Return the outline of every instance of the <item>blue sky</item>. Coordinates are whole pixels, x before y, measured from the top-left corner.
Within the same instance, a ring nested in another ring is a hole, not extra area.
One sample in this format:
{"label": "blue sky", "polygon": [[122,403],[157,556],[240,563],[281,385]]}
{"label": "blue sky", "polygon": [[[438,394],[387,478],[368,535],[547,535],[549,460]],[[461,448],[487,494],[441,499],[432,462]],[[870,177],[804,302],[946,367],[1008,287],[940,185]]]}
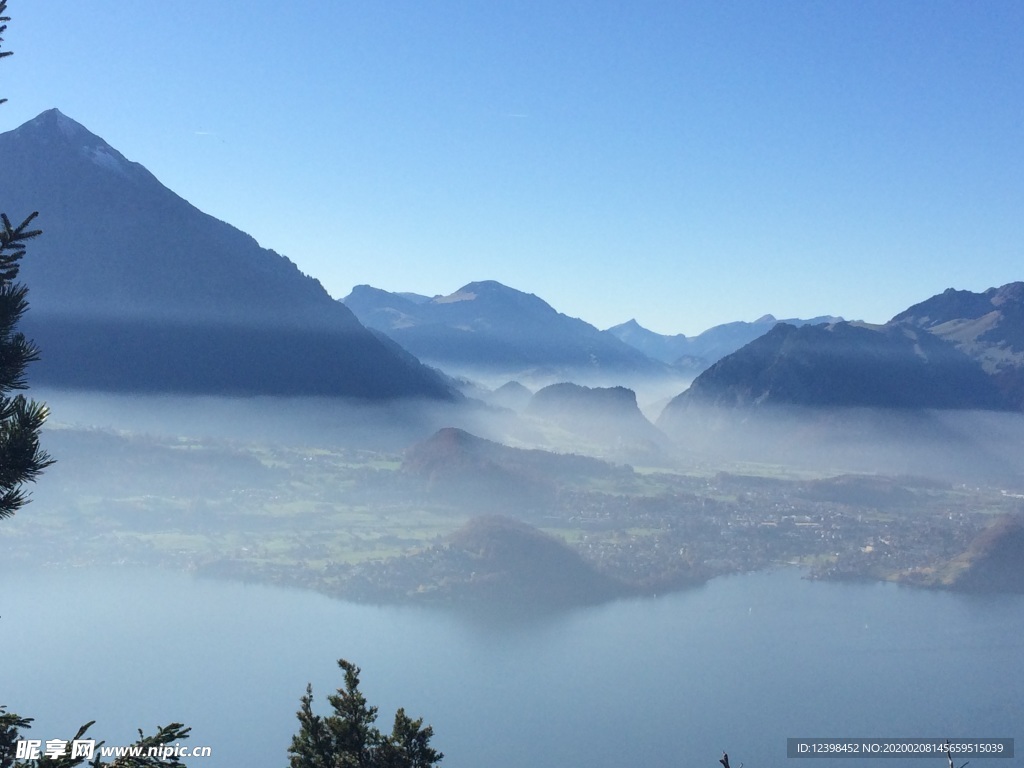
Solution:
{"label": "blue sky", "polygon": [[252,234],[261,244],[285,254],[339,298],[360,282],[395,291],[447,293],[472,280],[493,279],[541,296],[559,310],[604,328],[632,317],[658,332],[692,334],[729,320],[833,314],[879,322],[948,286],[978,290],[1024,277],[1024,3],[1008,0],[980,2],[602,2],[398,2],[217,0],[195,3],[40,0],[9,0],[5,48],[16,52],[0,65],[0,130],[9,130],[51,106],[78,120],[198,207]]}

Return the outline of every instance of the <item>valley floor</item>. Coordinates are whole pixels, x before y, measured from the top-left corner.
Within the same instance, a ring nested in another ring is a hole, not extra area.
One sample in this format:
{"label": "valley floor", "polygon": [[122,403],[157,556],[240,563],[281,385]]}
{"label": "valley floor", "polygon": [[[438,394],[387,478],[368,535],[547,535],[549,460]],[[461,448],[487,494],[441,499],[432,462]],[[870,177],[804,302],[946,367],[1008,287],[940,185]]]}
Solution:
{"label": "valley floor", "polygon": [[[47,432],[47,445],[62,458],[36,490],[34,502],[0,528],[0,547],[5,561],[66,566],[151,565],[308,588],[344,598],[377,602],[413,601],[437,592],[438,583],[478,577],[476,573],[454,574],[448,537],[474,517],[497,514],[515,518],[559,538],[599,572],[641,593],[664,592],[724,574],[761,570],[782,563],[804,564],[815,578],[893,580],[928,586],[952,586],[972,541],[995,520],[1019,511],[1022,499],[1001,489],[954,487],[918,478],[857,475],[797,477],[766,466],[687,474],[609,466],[607,473],[570,475],[519,494],[469,493],[460,479],[425,477],[403,467],[403,456],[366,450],[288,447],[225,440],[172,438],[98,430],[56,429]],[[463,567],[480,570],[486,566],[470,558]]]}

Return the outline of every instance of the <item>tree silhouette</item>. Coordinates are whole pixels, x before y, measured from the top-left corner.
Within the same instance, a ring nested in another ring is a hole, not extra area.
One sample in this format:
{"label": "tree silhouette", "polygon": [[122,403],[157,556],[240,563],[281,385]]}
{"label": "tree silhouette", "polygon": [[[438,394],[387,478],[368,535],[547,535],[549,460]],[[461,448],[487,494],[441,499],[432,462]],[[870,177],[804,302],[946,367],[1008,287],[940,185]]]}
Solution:
{"label": "tree silhouette", "polygon": [[293,738],[290,749],[290,768],[434,768],[444,755],[428,745],[433,735],[432,727],[423,725],[423,719],[410,719],[401,707],[396,713],[392,733],[386,737],[374,725],[377,715],[377,707],[369,706],[365,697],[358,688],[360,668],[341,658],[337,663],[344,673],[344,687],[328,697],[334,713],[327,716],[315,715],[312,710],[312,686],[308,685],[297,714],[301,729]]}
{"label": "tree silhouette", "polygon": [[[38,213],[32,213],[17,226],[13,226],[6,213],[0,213],[0,519],[11,516],[28,501],[22,484],[35,479],[53,460],[39,447],[39,432],[48,414],[46,406],[13,393],[27,388],[25,373],[27,364],[38,358],[38,349],[17,330],[17,324],[27,309],[27,287],[17,281],[20,262],[25,254],[25,243],[40,234],[39,230],[29,228]],[[6,0],[0,0],[0,44],[6,27]],[[11,51],[0,51],[0,58],[11,55]]]}

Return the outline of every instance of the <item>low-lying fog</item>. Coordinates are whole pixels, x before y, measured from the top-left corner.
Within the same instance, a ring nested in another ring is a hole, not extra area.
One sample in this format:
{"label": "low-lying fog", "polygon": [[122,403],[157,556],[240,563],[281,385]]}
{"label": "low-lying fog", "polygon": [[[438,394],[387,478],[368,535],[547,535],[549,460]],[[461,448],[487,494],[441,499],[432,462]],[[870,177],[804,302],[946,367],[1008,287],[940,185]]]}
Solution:
{"label": "low-lying fog", "polygon": [[[426,584],[458,581],[439,545],[487,549],[495,539],[518,554],[516,568],[525,579],[546,545],[527,531],[537,528],[564,542],[572,554],[549,552],[551,572],[583,573],[571,558],[581,557],[596,570],[592,600],[606,599],[617,592],[597,584],[608,577],[645,592],[676,588],[725,573],[738,573],[792,560],[879,580],[928,573],[933,581],[995,517],[1020,512],[1024,495],[1024,415],[1007,413],[784,409],[737,411],[692,408],[655,424],[642,415],[630,390],[588,388],[565,384],[520,394],[514,410],[470,398],[455,404],[412,402],[373,404],[327,399],[122,396],[64,391],[34,391],[53,411],[41,443],[57,460],[31,489],[35,501],[0,528],[0,543],[10,560],[37,556],[60,564],[62,552],[74,552],[76,562],[154,564],[307,586],[342,596],[376,600],[400,599]],[[470,521],[496,515],[516,519],[533,529],[486,524],[461,531]],[[900,552],[884,567],[863,553],[879,552],[877,539]],[[839,530],[848,549],[837,548],[822,534]],[[778,526],[797,523],[800,536],[778,534]],[[922,527],[935,531],[935,540],[916,540]],[[737,530],[746,543],[736,549]]]}
{"label": "low-lying fog", "polygon": [[[457,427],[477,436],[516,447],[595,456],[617,462],[680,471],[734,469],[739,465],[773,465],[776,469],[827,474],[854,472],[888,475],[913,474],[937,480],[979,485],[994,484],[1020,488],[1024,482],[1024,414],[988,411],[898,411],[870,409],[819,409],[774,407],[747,411],[690,407],[684,417],[659,421],[656,414],[638,414],[628,400],[605,405],[600,398],[557,401],[545,409],[526,399],[504,406],[489,398],[494,392],[478,386],[475,396],[453,405],[411,401],[373,403],[326,398],[135,396],[33,389],[31,396],[48,404],[52,414],[43,441],[45,448],[55,430],[94,429],[173,437],[212,438],[294,446],[354,448],[399,453],[446,427]],[[55,455],[61,464],[76,462],[74,454]],[[40,479],[40,487],[46,487],[55,468]]]}
{"label": "low-lying fog", "polygon": [[[975,541],[998,520],[1012,521],[1024,508],[1024,415],[988,412],[689,408],[653,423],[642,415],[631,390],[561,384],[520,394],[514,410],[473,399],[447,404],[412,402],[373,404],[327,399],[120,396],[61,391],[35,391],[53,410],[41,442],[57,461],[31,490],[35,501],[0,528],[0,545],[9,560],[40,560],[47,563],[159,565],[231,577],[301,585],[340,597],[370,601],[438,600],[600,602],[622,594],[676,590],[721,575],[799,561],[820,578],[853,577],[950,587],[967,572],[966,563],[1002,550]],[[1017,589],[1024,577],[1001,559],[985,589]],[[989,536],[1009,547],[1016,528]],[[562,593],[543,589],[544,580],[566,582]]]}
{"label": "low-lying fog", "polygon": [[[130,729],[140,700],[149,718],[185,718],[196,742],[221,750],[211,765],[281,765],[304,682],[314,679],[319,697],[339,684],[332,661],[349,655],[390,698],[433,724],[446,765],[519,765],[518,742],[536,745],[530,764],[552,768],[587,754],[587,764],[610,768],[632,754],[653,765],[680,759],[714,760],[723,746],[761,765],[780,765],[786,736],[833,736],[852,723],[863,736],[979,734],[995,722],[999,737],[1011,736],[1008,712],[1019,711],[1021,685],[993,686],[1013,669],[1024,606],[1011,594],[977,605],[958,596],[861,584],[813,584],[770,570],[790,562],[815,579],[950,586],[942,580],[969,570],[974,544],[996,519],[1010,519],[1024,507],[1024,415],[986,412],[730,411],[691,409],[670,423],[644,417],[630,391],[565,386],[538,392],[511,387],[502,407],[486,387],[459,404],[363,403],[318,399],[123,396],[33,389],[53,410],[42,444],[57,460],[33,489],[33,502],[0,527],[0,556],[22,577],[37,565],[58,567],[27,600],[4,608],[4,625],[20,634],[27,616],[56,611],[72,592],[97,605],[167,605],[169,616],[201,616],[203,624],[140,625],[117,646],[102,642],[116,670],[143,647],[187,670],[148,669],[153,699],[118,682],[76,684],[42,675],[76,653],[59,643],[76,635],[55,632],[45,648],[21,641],[5,686],[50,739],[94,716],[107,728]],[[354,605],[415,602],[466,609],[481,624],[487,607],[550,601],[541,614],[506,613],[500,630],[466,628],[463,613]],[[153,565],[231,581],[145,579],[121,576]],[[458,644],[471,643],[475,666],[435,674]],[[237,581],[301,588],[307,592],[238,591]],[[621,700],[647,702],[622,732]],[[998,589],[1020,590],[1019,557]],[[238,660],[242,645],[264,665],[254,671]],[[822,678],[845,690],[843,698],[821,691]],[[990,648],[998,648],[1006,670],[990,668]],[[325,610],[312,591],[343,599]],[[529,681],[528,690],[502,690],[508,680]],[[609,670],[617,681],[615,697],[606,691]],[[736,707],[748,709],[737,732]],[[677,754],[681,742],[701,754]],[[956,712],[944,706],[953,689]]]}

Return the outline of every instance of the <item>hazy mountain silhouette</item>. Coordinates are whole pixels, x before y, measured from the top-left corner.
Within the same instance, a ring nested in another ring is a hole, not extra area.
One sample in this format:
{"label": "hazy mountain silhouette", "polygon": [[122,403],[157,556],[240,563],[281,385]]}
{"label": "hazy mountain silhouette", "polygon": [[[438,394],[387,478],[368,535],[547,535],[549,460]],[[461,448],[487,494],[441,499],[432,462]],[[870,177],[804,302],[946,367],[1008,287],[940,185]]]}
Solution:
{"label": "hazy mountain silhouette", "polygon": [[452,294],[423,301],[421,296],[391,293],[368,286],[357,286],[343,301],[366,326],[383,331],[422,360],[440,366],[468,367],[511,374],[543,368],[555,375],[562,371],[571,379],[578,373],[628,372],[647,375],[662,375],[668,373],[667,367],[611,335],[581,320],[561,314],[537,296],[513,289],[494,281],[469,283]]}
{"label": "hazy mountain silhouette", "polygon": [[16,219],[38,209],[43,236],[32,243],[20,274],[31,290],[24,330],[43,348],[43,359],[31,369],[33,382],[119,390],[346,395],[370,398],[413,396],[451,398],[450,390],[435,374],[410,357],[398,355],[368,331],[314,279],[301,273],[290,260],[258,245],[250,236],[200,211],[161,184],[150,172],[53,108],[15,130],[0,135],[0,208]]}
{"label": "hazy mountain silhouette", "polygon": [[543,388],[534,394],[525,410],[525,414],[545,421],[594,443],[599,444],[619,455],[628,453],[657,455],[667,444],[665,436],[640,412],[634,391],[624,387],[593,388],[570,383],[559,383]]}
{"label": "hazy mountain silhouette", "polygon": [[723,357],[737,350],[766,333],[781,322],[796,326],[838,323],[842,318],[831,316],[822,316],[809,319],[795,318],[780,320],[769,314],[752,322],[738,321],[715,326],[693,337],[688,337],[682,334],[670,335],[658,334],[643,327],[634,319],[608,329],[609,333],[653,358],[670,364],[682,370],[702,371]]}
{"label": "hazy mountain silhouette", "polygon": [[534,394],[527,387],[516,381],[509,381],[483,397],[484,401],[492,405],[519,412],[526,408]]}
{"label": "hazy mountain silhouette", "polygon": [[[689,357],[691,340],[683,334],[669,335],[658,334],[643,327],[634,318],[624,323],[609,328],[605,331],[652,358],[670,364],[674,364]],[[699,370],[710,364],[701,359],[693,360],[693,366]]]}

